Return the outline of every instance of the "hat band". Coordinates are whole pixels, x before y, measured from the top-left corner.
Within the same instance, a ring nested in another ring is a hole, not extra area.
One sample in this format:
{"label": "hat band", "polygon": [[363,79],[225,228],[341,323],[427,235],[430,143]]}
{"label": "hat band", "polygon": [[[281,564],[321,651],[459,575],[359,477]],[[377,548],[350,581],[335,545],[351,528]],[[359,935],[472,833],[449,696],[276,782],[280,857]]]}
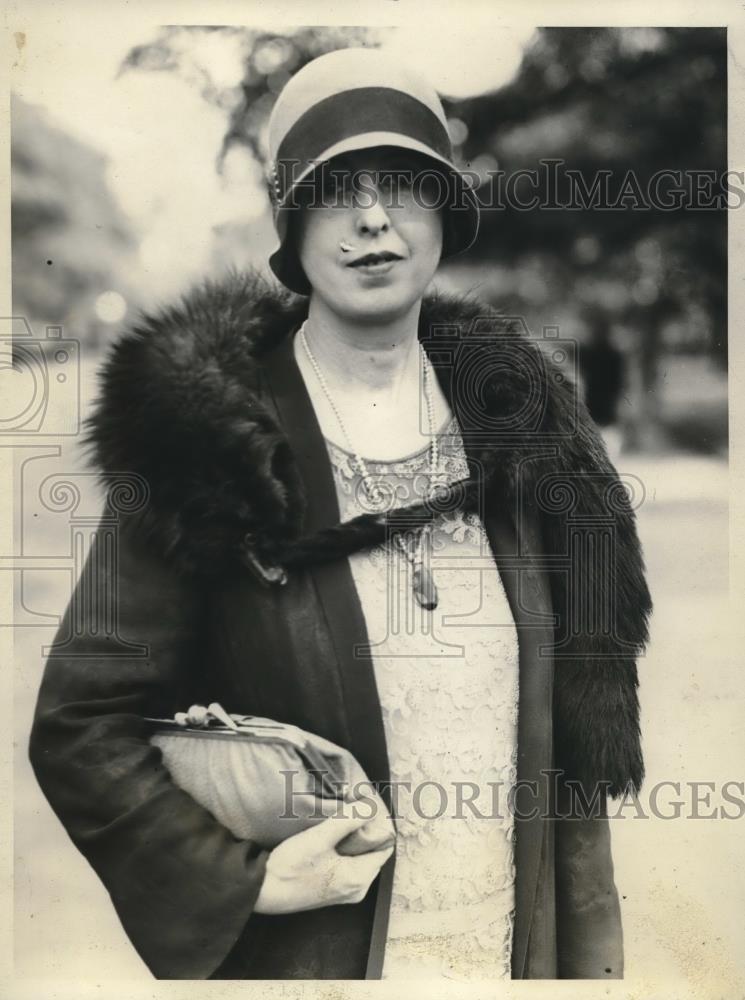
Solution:
{"label": "hat band", "polygon": [[402,134],[422,142],[443,158],[452,161],[452,147],[448,131],[436,114],[422,102],[399,90],[383,87],[361,87],[340,92],[318,102],[302,115],[288,131],[279,146],[275,166],[275,192],[280,202],[300,177],[321,158],[324,152],[340,141],[369,132],[385,131]]}

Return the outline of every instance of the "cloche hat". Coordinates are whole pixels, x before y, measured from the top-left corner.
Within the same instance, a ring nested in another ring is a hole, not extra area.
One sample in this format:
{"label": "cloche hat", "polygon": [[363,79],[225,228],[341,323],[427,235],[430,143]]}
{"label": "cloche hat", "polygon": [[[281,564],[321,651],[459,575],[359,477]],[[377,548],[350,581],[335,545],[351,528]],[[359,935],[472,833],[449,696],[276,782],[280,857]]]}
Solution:
{"label": "cloche hat", "polygon": [[276,277],[291,290],[307,296],[311,288],[298,260],[289,229],[289,214],[297,205],[292,193],[313,171],[317,165],[345,152],[382,146],[395,146],[415,152],[429,159],[448,184],[442,257],[464,252],[475,242],[479,226],[479,203],[468,177],[455,166],[445,113],[437,93],[429,83],[404,64],[377,49],[353,48],[331,51],[307,63],[286,84],[274,104],[268,125],[273,221],[281,244],[268,261]]}

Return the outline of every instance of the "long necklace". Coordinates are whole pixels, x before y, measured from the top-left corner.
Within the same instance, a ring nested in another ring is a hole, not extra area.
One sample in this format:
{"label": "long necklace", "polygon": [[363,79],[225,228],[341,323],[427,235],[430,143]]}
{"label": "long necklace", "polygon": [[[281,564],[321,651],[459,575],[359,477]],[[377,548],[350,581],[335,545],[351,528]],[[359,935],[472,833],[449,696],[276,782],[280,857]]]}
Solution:
{"label": "long necklace", "polygon": [[[419,605],[427,610],[433,610],[438,604],[438,592],[430,568],[425,564],[424,553],[425,538],[430,538],[431,527],[429,523],[414,531],[405,533],[410,537],[405,538],[403,533],[396,533],[394,539],[412,567],[412,591]],[[368,499],[373,505],[380,506],[385,498],[383,492],[370,475],[366,462],[353,446],[344,421],[328,387],[325,377],[309,345],[306,334],[306,320],[300,328],[299,335],[303,348],[319,384],[336,419],[349,451],[354,455]],[[431,496],[439,466],[439,447],[434,425],[434,405],[426,356],[422,346],[418,343],[430,439],[430,474],[428,478],[428,500]]]}

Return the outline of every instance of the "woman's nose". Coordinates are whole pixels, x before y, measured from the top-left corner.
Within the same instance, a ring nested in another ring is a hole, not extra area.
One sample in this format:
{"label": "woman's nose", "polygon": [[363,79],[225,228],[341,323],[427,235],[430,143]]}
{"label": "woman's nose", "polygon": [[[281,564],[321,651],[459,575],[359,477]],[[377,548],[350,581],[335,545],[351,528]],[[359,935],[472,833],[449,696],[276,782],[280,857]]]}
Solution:
{"label": "woman's nose", "polygon": [[356,206],[356,216],[355,225],[357,232],[375,234],[381,231],[385,232],[390,228],[391,222],[384,204],[384,193],[377,189],[373,191],[368,190],[362,199],[357,199]]}

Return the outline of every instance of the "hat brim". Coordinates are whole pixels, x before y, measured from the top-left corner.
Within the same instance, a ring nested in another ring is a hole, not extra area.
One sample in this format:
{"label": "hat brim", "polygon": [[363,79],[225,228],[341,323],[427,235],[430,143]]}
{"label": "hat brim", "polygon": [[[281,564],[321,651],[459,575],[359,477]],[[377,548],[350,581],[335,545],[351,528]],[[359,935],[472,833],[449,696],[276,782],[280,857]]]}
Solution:
{"label": "hat brim", "polygon": [[275,227],[280,239],[280,246],[269,258],[270,267],[277,278],[289,289],[303,295],[310,295],[311,288],[288,238],[291,213],[298,210],[291,196],[299,184],[309,177],[320,164],[344,153],[383,146],[393,146],[417,152],[436,163],[438,167],[450,180],[450,195],[447,209],[442,258],[462,253],[469,249],[477,239],[480,222],[480,209],[475,187],[470,184],[463,173],[451,162],[420,141],[403,134],[389,131],[376,131],[350,137],[329,147],[299,174],[281,202],[275,208]]}

